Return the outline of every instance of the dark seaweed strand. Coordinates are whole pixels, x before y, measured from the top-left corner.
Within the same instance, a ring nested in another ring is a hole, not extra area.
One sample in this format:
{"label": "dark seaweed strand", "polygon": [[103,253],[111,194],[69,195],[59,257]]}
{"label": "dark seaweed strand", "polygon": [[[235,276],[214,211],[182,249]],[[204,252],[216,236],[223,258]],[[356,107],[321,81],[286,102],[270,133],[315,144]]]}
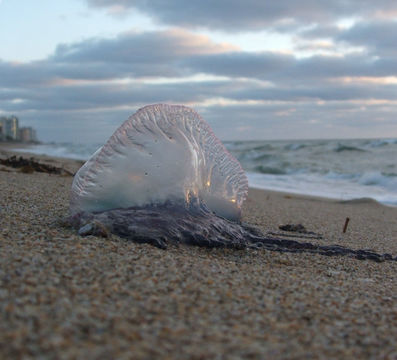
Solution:
{"label": "dark seaweed strand", "polygon": [[326,246],[313,244],[308,242],[301,242],[297,241],[271,237],[256,237],[253,239],[251,238],[248,247],[261,249],[260,248],[272,251],[300,253],[311,253],[329,256],[346,256],[361,260],[370,260],[378,262],[382,262],[388,260],[397,261],[397,257],[392,257],[390,253],[381,254],[368,250],[356,250],[337,245],[330,245]]}
{"label": "dark seaweed strand", "polygon": [[96,213],[79,213],[69,218],[69,223],[78,230],[81,236],[92,235],[107,236],[108,232],[139,243],[147,243],[166,250],[168,244],[186,244],[212,248],[217,247],[240,249],[250,248],[281,252],[318,254],[326,256],[345,256],[361,260],[369,260],[379,262],[386,261],[397,261],[397,257],[393,257],[390,253],[381,254],[368,250],[356,250],[337,245],[331,245],[327,246],[270,236],[265,236],[258,228],[245,224],[236,223],[217,216],[208,210],[205,206],[196,203],[188,208],[182,204],[167,203],[159,206],[135,207],[124,209],[117,209]]}
{"label": "dark seaweed strand", "polygon": [[22,169],[22,172],[28,173],[35,172],[33,171],[51,174],[63,175],[74,176],[71,172],[63,168],[53,166],[35,161],[33,157],[28,159],[21,156],[17,158],[15,155],[5,159],[0,159],[0,164],[3,165],[14,168]]}

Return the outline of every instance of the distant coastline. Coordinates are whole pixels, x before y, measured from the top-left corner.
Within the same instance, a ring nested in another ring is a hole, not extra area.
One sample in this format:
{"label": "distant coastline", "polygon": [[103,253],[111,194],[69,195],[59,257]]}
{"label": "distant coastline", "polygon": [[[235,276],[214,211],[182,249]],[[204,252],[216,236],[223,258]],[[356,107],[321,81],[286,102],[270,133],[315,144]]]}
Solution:
{"label": "distant coastline", "polygon": [[8,141],[1,141],[0,139],[0,148],[4,149],[5,150],[9,149],[10,150],[18,149],[18,148],[22,149],[26,148],[28,150],[30,147],[38,145],[42,145],[43,143],[39,141],[24,142],[18,141],[12,141],[6,140]]}

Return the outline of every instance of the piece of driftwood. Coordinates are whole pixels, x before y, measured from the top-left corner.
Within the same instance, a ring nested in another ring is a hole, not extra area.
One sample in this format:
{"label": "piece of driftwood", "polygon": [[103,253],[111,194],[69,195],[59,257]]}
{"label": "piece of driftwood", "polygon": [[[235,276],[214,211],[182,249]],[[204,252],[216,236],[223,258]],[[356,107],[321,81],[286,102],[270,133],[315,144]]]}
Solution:
{"label": "piece of driftwood", "polygon": [[343,233],[346,233],[349,221],[350,221],[350,219],[348,216],[345,221],[345,223],[343,229]]}

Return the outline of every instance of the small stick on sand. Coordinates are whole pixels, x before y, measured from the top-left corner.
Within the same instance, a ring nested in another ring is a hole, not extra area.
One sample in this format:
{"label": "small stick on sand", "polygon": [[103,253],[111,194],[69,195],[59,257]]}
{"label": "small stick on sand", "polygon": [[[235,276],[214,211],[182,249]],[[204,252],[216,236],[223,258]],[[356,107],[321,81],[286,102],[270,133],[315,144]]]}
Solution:
{"label": "small stick on sand", "polygon": [[345,221],[345,223],[343,229],[343,233],[347,233],[346,232],[348,226],[348,222],[349,224],[350,219],[348,216]]}

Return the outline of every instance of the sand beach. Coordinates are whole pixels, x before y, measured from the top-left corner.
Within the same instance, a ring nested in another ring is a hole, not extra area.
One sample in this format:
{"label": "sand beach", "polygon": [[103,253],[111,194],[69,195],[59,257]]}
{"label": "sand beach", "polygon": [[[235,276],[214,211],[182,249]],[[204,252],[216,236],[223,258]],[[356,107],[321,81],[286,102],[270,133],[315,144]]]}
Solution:
{"label": "sand beach", "polygon": [[[282,253],[263,250],[234,250],[201,248],[181,245],[162,250],[146,244],[137,244],[115,236],[108,238],[78,236],[75,230],[65,227],[62,220],[67,216],[72,176],[33,172],[25,173],[7,166],[0,167],[0,358],[17,359],[298,359],[397,359],[397,261],[377,262],[338,256],[331,257],[307,253]],[[309,241],[321,245],[339,244],[353,249],[368,249],[397,256],[397,208],[384,206],[371,199],[343,201],[251,189],[243,209],[243,220],[261,228],[264,233],[281,234],[279,226],[285,224],[303,224],[307,230],[322,235]],[[73,173],[81,166],[81,162],[33,155],[41,162],[61,167]],[[6,158],[13,154],[11,147],[1,147],[0,158]],[[346,233],[342,232],[346,217],[351,218]]]}

